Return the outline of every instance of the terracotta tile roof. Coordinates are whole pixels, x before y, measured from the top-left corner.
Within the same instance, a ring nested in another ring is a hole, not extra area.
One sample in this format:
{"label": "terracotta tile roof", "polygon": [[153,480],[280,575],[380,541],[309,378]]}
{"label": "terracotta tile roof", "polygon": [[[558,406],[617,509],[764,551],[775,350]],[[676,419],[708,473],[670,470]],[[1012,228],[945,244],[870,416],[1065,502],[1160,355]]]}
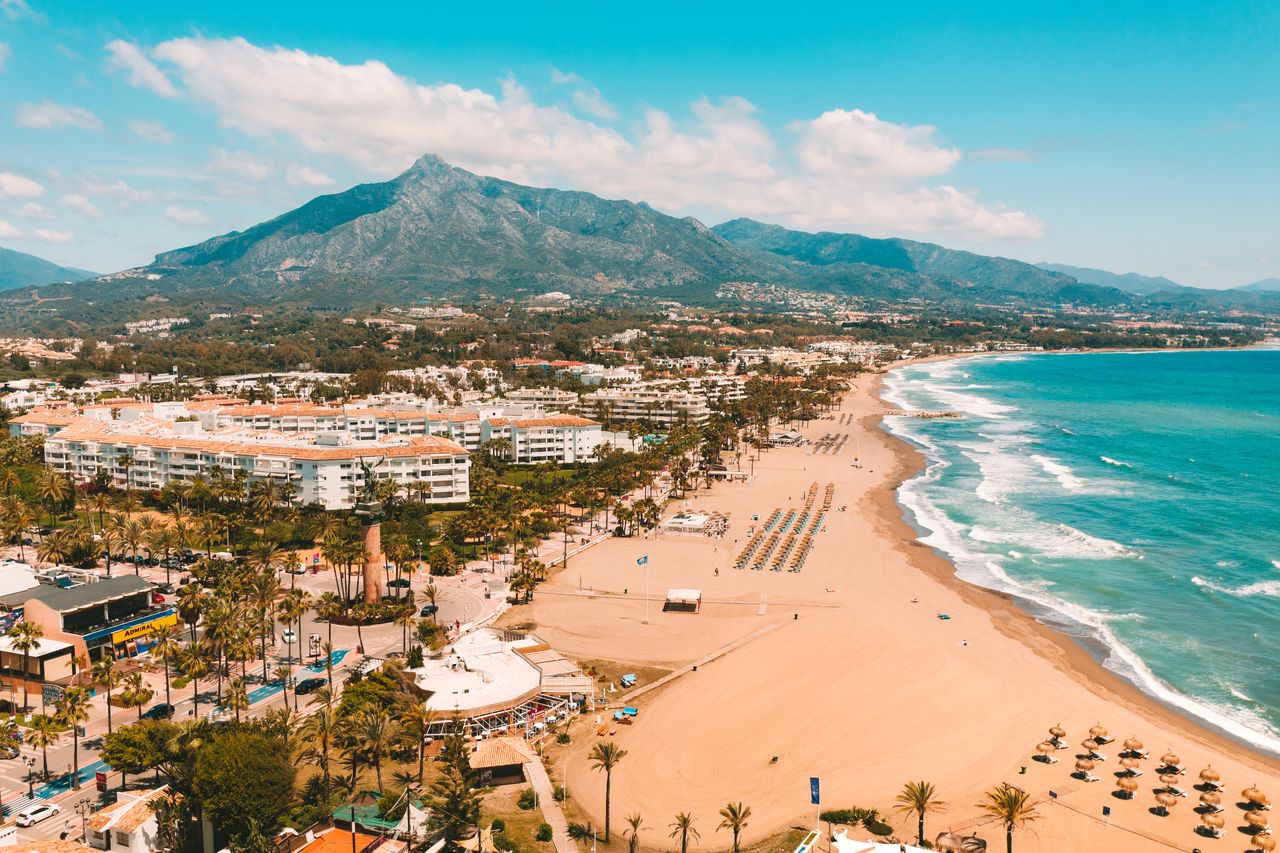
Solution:
{"label": "terracotta tile roof", "polygon": [[480,769],[518,765],[528,762],[528,758],[509,745],[499,740],[483,741],[469,757],[470,766],[474,769]]}
{"label": "terracotta tile roof", "polygon": [[9,853],[98,853],[96,849],[79,842],[48,838],[46,839],[34,839],[23,841],[19,841],[8,849]]}
{"label": "terracotta tile roof", "polygon": [[54,425],[59,424],[70,424],[78,420],[81,416],[73,412],[67,411],[55,411],[43,409],[39,409],[11,418],[9,422],[21,424],[27,423],[46,424]]}
{"label": "terracotta tile roof", "polygon": [[[325,831],[316,837],[315,840],[298,849],[294,853],[349,853],[352,846],[351,832],[345,830],[334,828]],[[355,846],[357,850],[363,850],[375,840],[375,836],[357,831],[355,835]]]}
{"label": "terracotta tile roof", "polygon": [[146,792],[137,799],[122,800],[95,813],[87,822],[88,828],[93,830],[132,833],[140,827],[153,815],[152,802],[166,792],[167,786]]}

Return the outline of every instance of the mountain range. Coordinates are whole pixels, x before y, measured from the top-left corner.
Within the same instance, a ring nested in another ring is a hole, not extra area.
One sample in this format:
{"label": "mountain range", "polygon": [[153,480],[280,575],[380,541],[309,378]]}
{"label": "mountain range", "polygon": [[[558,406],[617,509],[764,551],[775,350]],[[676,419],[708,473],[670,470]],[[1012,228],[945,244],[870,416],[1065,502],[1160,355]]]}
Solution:
{"label": "mountain range", "polygon": [[[98,278],[92,288],[66,284],[54,288],[70,299],[58,309],[71,317],[80,303],[97,305],[97,316],[110,316],[112,302],[146,300],[210,306],[282,304],[338,309],[425,298],[474,295],[519,298],[555,290],[617,298],[651,295],[710,304],[725,283],[759,283],[885,301],[916,299],[957,306],[993,303],[1036,307],[1067,303],[1122,307],[1150,294],[1184,307],[1211,304],[1218,298],[1159,279],[1135,281],[1081,268],[1050,268],[912,241],[827,232],[809,233],[740,218],[709,229],[695,219],[667,216],[644,203],[604,199],[590,193],[531,187],[468,172],[427,154],[394,179],[319,197],[262,224],[158,255],[151,265]],[[1237,297],[1248,301],[1273,299],[1260,293]]]}
{"label": "mountain range", "polygon": [[98,273],[75,268],[62,266],[36,256],[8,249],[0,248],[0,291],[5,291],[60,282],[77,281],[97,277]]}
{"label": "mountain range", "polygon": [[1143,275],[1135,273],[1119,274],[1099,269],[1052,263],[1038,263],[1037,267],[1071,276],[1080,282],[1116,288],[1127,293],[1146,294],[1185,287],[1165,277]]}

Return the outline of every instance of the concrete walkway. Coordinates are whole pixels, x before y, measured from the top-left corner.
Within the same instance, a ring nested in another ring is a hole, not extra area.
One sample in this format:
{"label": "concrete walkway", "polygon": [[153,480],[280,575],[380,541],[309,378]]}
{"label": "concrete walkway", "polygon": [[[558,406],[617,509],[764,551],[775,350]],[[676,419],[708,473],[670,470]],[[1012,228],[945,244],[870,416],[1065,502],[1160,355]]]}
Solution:
{"label": "concrete walkway", "polygon": [[529,781],[536,794],[546,823],[552,827],[553,843],[558,853],[576,853],[577,847],[569,835],[567,822],[560,803],[555,799],[553,785],[539,756],[531,750],[527,742],[512,738],[507,741],[530,760],[526,765]]}

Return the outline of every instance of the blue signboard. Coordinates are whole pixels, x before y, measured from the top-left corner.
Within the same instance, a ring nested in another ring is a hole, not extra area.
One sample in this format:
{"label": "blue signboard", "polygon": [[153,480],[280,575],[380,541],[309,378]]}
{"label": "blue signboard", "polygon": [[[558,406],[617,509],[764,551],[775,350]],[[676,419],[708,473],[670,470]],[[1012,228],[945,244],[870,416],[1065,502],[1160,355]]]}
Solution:
{"label": "blue signboard", "polygon": [[820,777],[811,777],[809,781],[810,788],[811,802],[814,805],[820,805]]}

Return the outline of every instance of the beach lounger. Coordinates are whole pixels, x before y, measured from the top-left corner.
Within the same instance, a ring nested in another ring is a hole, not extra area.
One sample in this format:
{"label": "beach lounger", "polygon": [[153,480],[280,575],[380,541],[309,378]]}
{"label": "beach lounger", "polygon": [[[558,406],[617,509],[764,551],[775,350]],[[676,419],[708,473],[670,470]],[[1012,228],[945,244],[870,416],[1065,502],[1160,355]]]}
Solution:
{"label": "beach lounger", "polygon": [[602,737],[607,735],[609,731],[608,726],[602,725],[597,728],[597,735]]}
{"label": "beach lounger", "polygon": [[1081,778],[1085,783],[1100,781],[1100,777],[1096,776],[1091,773],[1086,772]]}
{"label": "beach lounger", "polygon": [[638,716],[639,709],[635,707],[625,707],[622,711],[623,714],[630,717],[634,717]]}
{"label": "beach lounger", "polygon": [[938,613],[937,616],[938,619],[943,621],[948,620],[951,618],[949,614],[942,613]]}
{"label": "beach lounger", "polygon": [[1187,795],[1187,793],[1181,789],[1175,786],[1168,786],[1166,789],[1168,793],[1170,793],[1175,796],[1185,798]]}

